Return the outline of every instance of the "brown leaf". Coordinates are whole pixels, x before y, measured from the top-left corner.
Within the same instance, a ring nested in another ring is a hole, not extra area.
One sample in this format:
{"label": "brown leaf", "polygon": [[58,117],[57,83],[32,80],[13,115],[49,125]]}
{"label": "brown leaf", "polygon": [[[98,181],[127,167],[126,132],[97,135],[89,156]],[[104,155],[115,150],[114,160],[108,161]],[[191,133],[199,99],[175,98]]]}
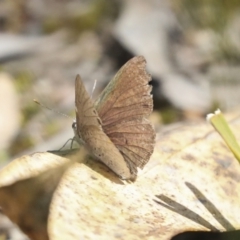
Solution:
{"label": "brown leaf", "polygon": [[49,206],[51,199],[53,193],[69,160],[57,156],[49,153],[37,153],[31,156],[24,156],[12,162],[3,169],[0,174],[0,204],[4,212],[13,222],[17,223],[22,230],[32,239],[41,240],[48,239],[47,230],[47,222]]}
{"label": "brown leaf", "polygon": [[[239,205],[240,189],[239,183],[240,177],[240,168],[238,163],[217,133],[213,130],[211,126],[204,122],[200,124],[186,124],[169,130],[159,134],[154,153],[150,161],[139,175],[135,183],[130,183],[122,181],[104,165],[99,162],[93,160],[83,163],[69,160],[47,153],[37,154],[17,159],[0,172],[0,204],[5,212],[11,219],[20,224],[20,216],[12,216],[10,208],[22,214],[29,211],[32,216],[36,217],[38,198],[34,194],[40,193],[48,204],[42,205],[42,213],[51,201],[48,219],[48,232],[50,240],[95,239],[162,239],[167,240],[178,233],[186,231],[223,231],[236,229],[240,227],[239,219],[240,209]],[[15,192],[22,192],[16,187],[19,180],[25,186],[24,195],[33,195],[28,206],[21,203],[21,194],[16,195]],[[235,119],[230,124],[238,140],[240,140],[240,118],[235,116],[230,117]],[[49,180],[57,174],[56,181]],[[31,182],[26,185],[26,178]],[[31,239],[38,239],[35,234]],[[55,191],[56,184],[60,178],[59,183]],[[36,229],[35,224],[32,229]]]}

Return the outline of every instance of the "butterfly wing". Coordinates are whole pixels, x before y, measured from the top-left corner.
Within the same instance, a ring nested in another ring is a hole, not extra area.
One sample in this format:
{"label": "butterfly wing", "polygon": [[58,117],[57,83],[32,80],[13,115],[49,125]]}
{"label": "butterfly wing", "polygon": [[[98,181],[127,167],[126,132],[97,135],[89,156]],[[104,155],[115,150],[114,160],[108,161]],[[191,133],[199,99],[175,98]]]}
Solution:
{"label": "butterfly wing", "polygon": [[75,104],[76,116],[76,120],[77,128],[80,135],[85,126],[94,126],[100,130],[102,129],[101,126],[101,121],[89,95],[85,88],[85,87],[80,77],[80,75],[77,75],[75,82]]}
{"label": "butterfly wing", "polygon": [[137,167],[143,168],[148,161],[153,151],[155,142],[155,132],[152,125],[147,118],[153,110],[153,103],[152,96],[150,93],[152,88],[149,84],[151,77],[146,71],[146,62],[143,56],[139,56],[133,58],[129,61],[121,68],[96,101],[95,106],[102,123],[102,128],[123,155],[125,160],[131,168],[131,172],[136,173],[137,171]]}
{"label": "butterfly wing", "polygon": [[123,157],[115,146],[109,138],[103,131],[101,125],[101,121],[90,97],[86,90],[82,81],[79,75],[77,75],[75,83],[75,93],[76,115],[76,129],[74,129],[75,137],[82,140],[78,142],[84,142],[90,152],[103,162],[118,175],[124,179],[128,179],[132,178],[129,168],[125,161]]}

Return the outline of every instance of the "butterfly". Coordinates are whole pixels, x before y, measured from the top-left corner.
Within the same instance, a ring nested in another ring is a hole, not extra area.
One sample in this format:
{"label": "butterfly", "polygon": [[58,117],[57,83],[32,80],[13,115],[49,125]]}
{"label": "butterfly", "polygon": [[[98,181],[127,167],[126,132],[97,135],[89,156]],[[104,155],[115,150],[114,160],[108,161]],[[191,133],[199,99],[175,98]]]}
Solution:
{"label": "butterfly", "polygon": [[88,149],[92,155],[96,157],[106,165],[120,177],[123,179],[135,179],[137,175],[137,168],[143,168],[150,158],[153,152],[155,143],[155,132],[153,126],[147,118],[151,113],[153,109],[153,101],[151,93],[152,88],[149,84],[151,77],[146,71],[146,59],[142,56],[138,56],[129,60],[117,73],[100,95],[94,103],[87,92],[79,75],[77,75],[75,82],[75,94],[76,120],[72,125],[75,135],[74,139],[80,144],[84,144]]}

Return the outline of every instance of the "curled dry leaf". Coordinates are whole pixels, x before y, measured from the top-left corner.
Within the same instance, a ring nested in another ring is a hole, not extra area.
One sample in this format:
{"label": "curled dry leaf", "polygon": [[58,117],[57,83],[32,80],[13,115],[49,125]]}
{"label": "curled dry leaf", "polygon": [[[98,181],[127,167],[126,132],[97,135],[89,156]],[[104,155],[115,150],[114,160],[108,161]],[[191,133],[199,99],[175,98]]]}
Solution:
{"label": "curled dry leaf", "polygon": [[37,153],[31,156],[24,156],[12,162],[3,169],[0,174],[0,205],[7,216],[14,222],[32,239],[48,239],[47,228],[48,209],[51,201],[51,197],[60,179],[68,164],[69,160],[64,158],[53,155],[49,153]]}
{"label": "curled dry leaf", "polygon": [[[240,225],[239,217],[240,213],[240,188],[239,184],[240,174],[240,167],[237,161],[219,136],[206,122],[199,124],[187,124],[159,134],[154,153],[150,161],[134,183],[125,182],[121,180],[104,165],[91,159],[83,163],[63,158],[47,153],[41,153],[17,159],[0,172],[0,204],[6,214],[26,231],[22,226],[21,217],[31,213],[32,225],[32,231],[36,231],[40,234],[37,224],[42,226],[41,230],[47,232],[50,240],[98,239],[162,239],[167,240],[178,233],[186,231],[223,231],[239,229]],[[240,114],[238,113],[230,123],[239,142],[240,139]],[[45,214],[43,218],[37,219],[40,208]],[[39,239],[36,234],[26,233],[33,239]],[[46,229],[46,216],[49,209],[47,229]],[[31,195],[26,197],[27,201],[21,202],[25,195]],[[48,239],[45,233],[41,239]],[[46,200],[40,204],[39,199]],[[22,185],[18,189],[19,181]],[[14,215],[10,209],[14,209]],[[74,157],[80,158],[78,154]]]}

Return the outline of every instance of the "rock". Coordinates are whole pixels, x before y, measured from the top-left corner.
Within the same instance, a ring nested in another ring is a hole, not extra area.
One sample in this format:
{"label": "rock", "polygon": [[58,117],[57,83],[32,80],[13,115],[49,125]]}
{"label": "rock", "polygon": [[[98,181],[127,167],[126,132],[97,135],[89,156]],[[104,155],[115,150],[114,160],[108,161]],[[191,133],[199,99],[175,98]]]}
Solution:
{"label": "rock", "polygon": [[0,230],[1,234],[0,235],[1,239],[5,239],[3,236],[4,235],[8,236],[6,238],[7,239],[18,240],[29,240],[29,239],[26,235],[21,232],[17,226],[10,221],[7,217],[0,213]]}
{"label": "rock", "polygon": [[131,0],[127,1],[124,1],[124,7],[122,12],[118,20],[117,20],[114,33],[118,40],[127,48],[136,55],[143,55],[147,59],[148,63],[148,67],[151,73],[155,75],[166,72],[171,71],[172,67],[170,62],[168,33],[169,29],[176,27],[175,20],[173,14],[168,7],[164,5],[162,1],[161,2],[153,0],[148,1],[140,0]]}
{"label": "rock", "polygon": [[1,33],[0,36],[0,61],[3,62],[13,58],[20,57],[21,57],[27,54],[31,53],[37,49],[36,47],[39,43],[39,38],[35,37],[22,36],[18,35]]}
{"label": "rock", "polygon": [[210,67],[208,72],[209,80],[210,78],[211,93],[215,102],[223,109],[226,110],[232,109],[239,106],[240,98],[239,90],[240,88],[240,83],[239,78],[240,74],[240,70],[239,66],[236,66],[230,65],[226,63],[221,63],[223,64],[215,64]]}
{"label": "rock", "polygon": [[20,109],[18,96],[14,86],[12,77],[6,73],[0,73],[0,137],[1,135],[0,142],[0,151],[6,150],[9,146],[10,146],[11,142],[16,135],[20,127]]}
{"label": "rock", "polygon": [[163,85],[162,83],[163,92],[168,99],[172,102],[175,107],[184,111],[193,112],[201,114],[205,113],[210,108],[211,104],[211,96],[210,89],[208,81],[204,78],[200,76],[195,75],[191,76],[184,75],[179,73],[169,73],[163,77]]}
{"label": "rock", "polygon": [[228,47],[232,48],[232,49],[236,55],[239,55],[240,53],[240,40],[239,42],[240,34],[240,20],[239,13],[238,11],[236,15],[232,17],[231,22],[230,20],[225,30],[224,36],[227,38],[228,44],[230,44],[230,46]]}
{"label": "rock", "polygon": [[[148,1],[142,0],[131,0],[127,1],[124,1],[124,8],[119,18],[116,23],[115,30],[115,35],[120,42],[130,51],[135,55],[142,55],[146,58],[149,71],[154,78],[160,82],[159,86],[161,86],[153,91],[159,95],[163,95],[176,107],[184,111],[191,111],[198,112],[200,115],[206,112],[211,106],[211,101],[208,83],[204,78],[199,78],[198,70],[186,72],[191,74],[191,77],[186,76],[181,73],[181,67],[188,66],[190,67],[186,70],[192,69],[190,65],[194,66],[202,63],[196,55],[196,51],[191,50],[190,53],[191,59],[186,59],[188,56],[181,56],[181,59],[177,54],[181,46],[174,46],[174,41],[177,41],[170,35],[173,33],[179,31],[179,25],[174,14],[167,1],[162,1],[152,0]],[[176,64],[179,59],[186,62],[180,64]]]}

